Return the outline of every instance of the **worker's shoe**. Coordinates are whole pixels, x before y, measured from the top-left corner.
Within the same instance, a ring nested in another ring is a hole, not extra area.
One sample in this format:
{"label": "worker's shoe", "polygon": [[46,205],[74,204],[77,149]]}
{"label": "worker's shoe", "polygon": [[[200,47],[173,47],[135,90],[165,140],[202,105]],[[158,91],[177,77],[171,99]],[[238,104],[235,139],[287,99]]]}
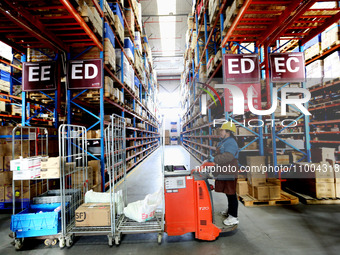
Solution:
{"label": "worker's shoe", "polygon": [[230,215],[229,214],[228,218],[223,221],[223,224],[227,226],[231,226],[239,224],[239,221],[237,217],[234,217]]}

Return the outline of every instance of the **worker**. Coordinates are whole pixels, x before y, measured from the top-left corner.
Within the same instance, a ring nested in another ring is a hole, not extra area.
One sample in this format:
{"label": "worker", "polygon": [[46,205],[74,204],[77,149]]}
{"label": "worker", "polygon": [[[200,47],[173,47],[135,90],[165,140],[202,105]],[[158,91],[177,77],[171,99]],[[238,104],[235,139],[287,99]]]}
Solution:
{"label": "worker", "polygon": [[216,178],[215,185],[215,191],[218,192],[225,193],[227,197],[228,201],[228,209],[221,212],[224,216],[228,217],[222,222],[228,226],[235,225],[239,223],[238,216],[238,199],[236,193],[237,176],[238,168],[238,158],[239,150],[238,145],[236,139],[234,135],[236,132],[236,126],[231,122],[225,122],[219,129],[219,136],[221,141],[217,144],[215,156],[210,156],[209,161],[214,162],[217,166],[237,169],[236,171],[230,171],[227,173],[218,173],[217,176],[226,176],[223,178]]}

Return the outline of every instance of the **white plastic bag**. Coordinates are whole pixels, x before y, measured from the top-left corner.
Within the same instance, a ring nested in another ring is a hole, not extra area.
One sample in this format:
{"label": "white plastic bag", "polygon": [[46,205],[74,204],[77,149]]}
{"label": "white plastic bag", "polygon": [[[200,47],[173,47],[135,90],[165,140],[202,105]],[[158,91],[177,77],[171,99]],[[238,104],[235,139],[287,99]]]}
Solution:
{"label": "white plastic bag", "polygon": [[159,191],[152,194],[148,194],[144,199],[145,200],[140,200],[129,204],[124,208],[124,212],[125,216],[129,218],[138,222],[144,222],[153,218],[155,213],[155,211],[162,203],[162,189],[159,190]]}
{"label": "white plastic bag", "polygon": [[110,193],[102,192],[95,192],[92,190],[90,190],[86,192],[85,197],[85,203],[110,203]]}
{"label": "white plastic bag", "polygon": [[[85,203],[110,203],[110,193],[106,192],[95,192],[92,190],[88,191],[87,191],[85,195]],[[120,214],[119,215],[123,213],[124,203],[123,195],[122,190],[120,190],[115,193],[115,206],[116,214]]]}

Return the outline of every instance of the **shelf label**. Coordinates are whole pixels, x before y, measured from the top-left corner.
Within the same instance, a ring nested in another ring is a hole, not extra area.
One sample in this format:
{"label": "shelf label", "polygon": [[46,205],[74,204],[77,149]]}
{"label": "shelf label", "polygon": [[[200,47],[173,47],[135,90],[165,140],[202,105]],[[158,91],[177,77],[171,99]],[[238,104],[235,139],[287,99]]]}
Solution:
{"label": "shelf label", "polygon": [[68,89],[99,89],[103,87],[102,81],[103,75],[103,68],[101,59],[94,59],[92,60],[73,60],[69,61],[68,66],[67,78],[68,82]]}
{"label": "shelf label", "polygon": [[256,54],[223,54],[223,73],[224,83],[227,84],[250,83],[260,83],[260,71],[258,55]]}
{"label": "shelf label", "polygon": [[271,82],[305,82],[305,65],[304,56],[302,52],[297,52],[295,53],[274,53],[269,55],[270,60]]}
{"label": "shelf label", "polygon": [[23,62],[22,77],[22,91],[35,91],[52,90],[56,90],[56,61],[47,61],[45,62]]}
{"label": "shelf label", "polygon": [[[255,109],[260,110],[261,108],[261,87],[260,83],[255,83],[253,84],[245,84],[231,85],[227,86],[224,90],[225,98],[225,112],[233,112],[236,114],[243,114],[250,111],[248,103],[248,97],[250,92],[252,96],[252,104]],[[242,101],[243,103],[244,106],[242,106]]]}

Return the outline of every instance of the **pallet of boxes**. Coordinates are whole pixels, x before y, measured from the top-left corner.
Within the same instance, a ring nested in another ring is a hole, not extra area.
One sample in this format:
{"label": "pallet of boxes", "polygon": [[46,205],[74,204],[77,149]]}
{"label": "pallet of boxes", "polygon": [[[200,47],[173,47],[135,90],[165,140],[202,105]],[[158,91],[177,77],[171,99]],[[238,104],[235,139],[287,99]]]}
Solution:
{"label": "pallet of boxes", "polygon": [[269,206],[276,205],[291,205],[298,204],[299,202],[298,198],[285,192],[281,190],[281,183],[279,179],[273,178],[267,178],[267,175],[264,166],[266,166],[266,156],[247,156],[247,165],[245,169],[247,176],[247,180],[243,179],[238,179],[237,186],[237,193],[241,202],[246,206],[260,206],[265,205]]}
{"label": "pallet of boxes", "polygon": [[311,156],[312,162],[300,162],[295,164],[296,172],[301,173],[295,177],[297,178],[287,180],[287,190],[298,197],[299,197],[300,201],[306,204],[340,204],[340,178],[339,165],[335,164],[335,148],[315,148],[311,150]]}
{"label": "pallet of boxes", "polygon": [[170,130],[165,130],[165,139],[164,137],[165,141],[165,145],[170,145]]}

